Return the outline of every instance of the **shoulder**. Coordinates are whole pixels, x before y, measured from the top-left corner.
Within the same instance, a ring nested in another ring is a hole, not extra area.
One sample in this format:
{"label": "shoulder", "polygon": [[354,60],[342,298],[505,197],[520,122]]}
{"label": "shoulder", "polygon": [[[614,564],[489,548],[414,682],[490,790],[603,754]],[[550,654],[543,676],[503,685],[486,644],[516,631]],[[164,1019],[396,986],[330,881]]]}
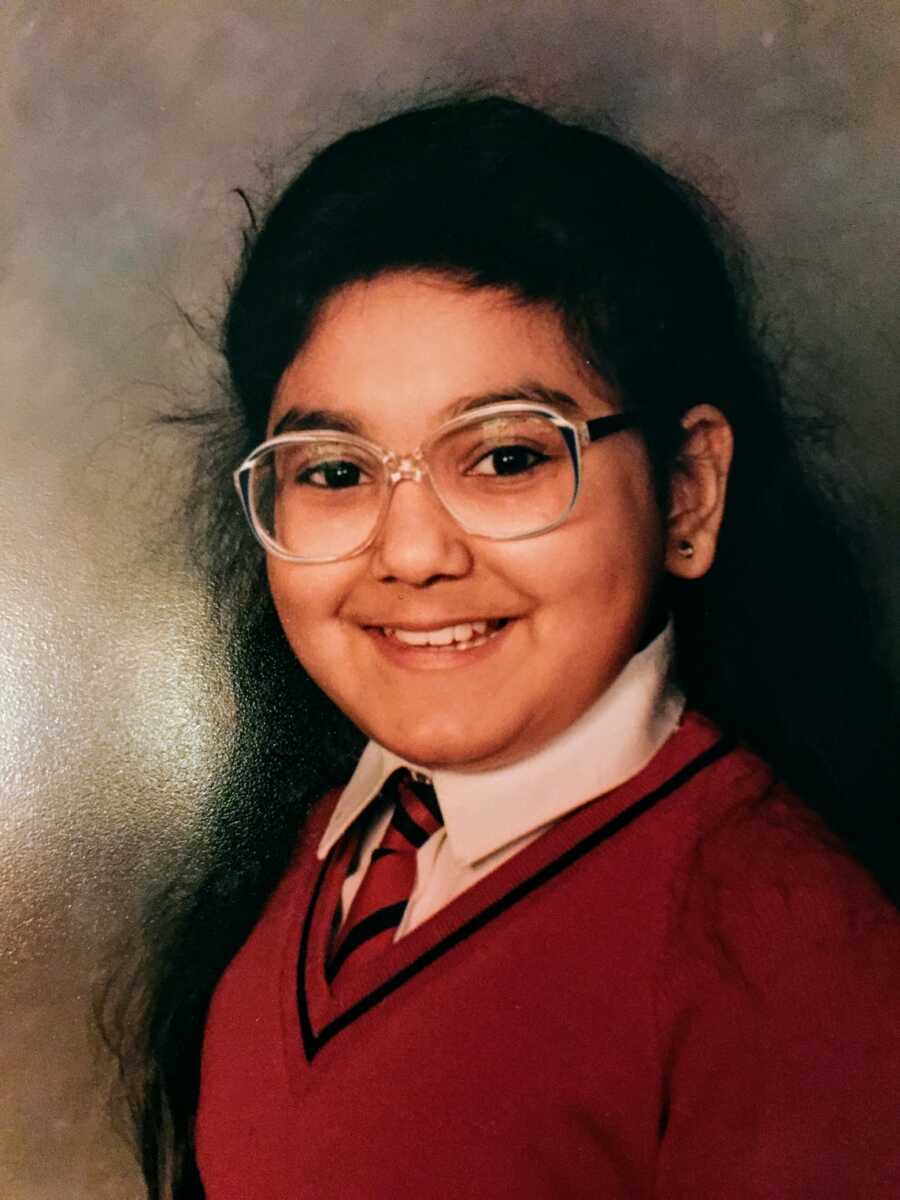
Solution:
{"label": "shoulder", "polygon": [[[679,848],[672,865],[669,925],[670,970],[687,986],[714,975],[732,974],[752,989],[771,986],[774,980],[799,986],[803,970],[829,977],[833,983],[843,978],[848,988],[868,978],[877,992],[900,987],[900,916],[869,875],[811,808],[753,752],[738,745],[698,776],[694,792],[680,817]],[[709,727],[706,719],[690,713],[686,723]]]}
{"label": "shoulder", "polygon": [[853,929],[869,923],[897,925],[897,913],[864,868],[856,860],[809,803],[797,795],[762,759],[745,747],[735,746],[708,774],[703,787],[705,793],[697,807],[690,848],[689,875],[684,892],[685,907],[713,905],[723,918],[749,908],[757,924],[766,925],[768,920],[797,922],[811,933],[837,930],[835,922]]}
{"label": "shoulder", "polygon": [[900,1066],[900,917],[872,880],[816,816],[755,754],[737,747],[701,774],[680,818],[680,848],[672,863],[667,933],[655,989],[668,1124],[660,1161],[660,1195],[808,1196],[893,1195],[888,1181],[896,1165],[896,1079]]}
{"label": "shoulder", "polygon": [[708,1195],[842,1198],[849,1195],[886,1196],[895,1194],[896,1142],[900,1133],[895,1097],[900,1055],[900,918],[869,876],[811,810],[756,756],[741,748],[729,751],[700,775],[677,815],[679,839],[668,879],[667,931],[654,990],[666,1105],[666,1128],[660,1155],[659,1195]]}
{"label": "shoulder", "polygon": [[682,745],[681,757],[692,761],[709,760],[702,770],[693,773],[671,818],[680,830],[681,852],[690,855],[690,876],[733,893],[774,887],[779,891],[821,886],[882,908],[881,892],[811,805],[793,791],[762,758],[747,747],[724,738],[710,719],[695,711],[688,711],[671,742]]}

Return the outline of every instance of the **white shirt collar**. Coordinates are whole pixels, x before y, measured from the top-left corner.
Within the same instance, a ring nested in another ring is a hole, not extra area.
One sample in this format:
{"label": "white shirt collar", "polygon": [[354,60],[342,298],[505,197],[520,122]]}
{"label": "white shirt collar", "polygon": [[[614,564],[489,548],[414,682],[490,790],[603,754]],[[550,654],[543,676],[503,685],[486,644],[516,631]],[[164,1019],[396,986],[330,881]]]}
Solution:
{"label": "white shirt collar", "polygon": [[632,658],[608,689],[574,723],[529,757],[496,769],[473,773],[444,770],[431,771],[402,759],[372,740],[368,743],[351,778],[337,802],[316,854],[322,859],[379,792],[388,775],[401,765],[431,778],[444,818],[447,837],[455,859],[470,865],[627,781],[647,764],[678,725],[685,699],[670,677],[674,635],[671,619],[663,631]]}

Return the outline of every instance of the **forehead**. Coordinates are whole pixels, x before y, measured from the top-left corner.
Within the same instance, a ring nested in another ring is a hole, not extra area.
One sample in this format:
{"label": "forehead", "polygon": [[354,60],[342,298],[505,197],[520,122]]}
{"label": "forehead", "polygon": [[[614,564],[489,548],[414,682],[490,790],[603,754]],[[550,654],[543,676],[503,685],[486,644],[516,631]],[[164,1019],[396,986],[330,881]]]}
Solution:
{"label": "forehead", "polygon": [[347,286],[325,302],[309,338],[283,376],[270,415],[269,432],[290,413],[331,412],[347,417],[357,428],[376,439],[401,438],[408,446],[461,408],[522,390],[554,392],[570,397],[584,416],[597,415],[613,407],[610,394],[571,346],[557,314],[548,306],[529,305],[498,289],[469,289],[439,276],[420,273],[396,273]]}

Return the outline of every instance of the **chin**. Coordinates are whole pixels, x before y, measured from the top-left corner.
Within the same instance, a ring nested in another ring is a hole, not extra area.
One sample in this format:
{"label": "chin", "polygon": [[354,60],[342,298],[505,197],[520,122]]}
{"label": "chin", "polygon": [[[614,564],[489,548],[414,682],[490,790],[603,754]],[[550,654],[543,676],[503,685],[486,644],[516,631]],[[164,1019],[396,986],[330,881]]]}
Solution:
{"label": "chin", "polygon": [[486,768],[502,758],[510,739],[498,730],[492,735],[482,728],[475,731],[472,727],[413,729],[407,725],[398,735],[394,726],[391,736],[382,736],[374,729],[372,736],[389,750],[413,763],[434,769],[474,769],[484,764]]}

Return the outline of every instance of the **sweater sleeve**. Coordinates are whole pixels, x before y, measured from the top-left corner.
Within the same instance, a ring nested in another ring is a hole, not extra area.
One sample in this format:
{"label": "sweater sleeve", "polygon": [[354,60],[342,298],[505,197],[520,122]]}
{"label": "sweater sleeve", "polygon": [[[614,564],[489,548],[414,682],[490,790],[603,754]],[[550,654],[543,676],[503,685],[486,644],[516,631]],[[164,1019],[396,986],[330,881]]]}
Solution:
{"label": "sweater sleeve", "polygon": [[656,1188],[657,1200],[894,1200],[900,1193],[900,927],[896,913],[856,865],[774,809],[764,818],[740,823],[710,838],[694,860],[690,886],[673,919],[672,935],[659,980],[666,1095]]}

